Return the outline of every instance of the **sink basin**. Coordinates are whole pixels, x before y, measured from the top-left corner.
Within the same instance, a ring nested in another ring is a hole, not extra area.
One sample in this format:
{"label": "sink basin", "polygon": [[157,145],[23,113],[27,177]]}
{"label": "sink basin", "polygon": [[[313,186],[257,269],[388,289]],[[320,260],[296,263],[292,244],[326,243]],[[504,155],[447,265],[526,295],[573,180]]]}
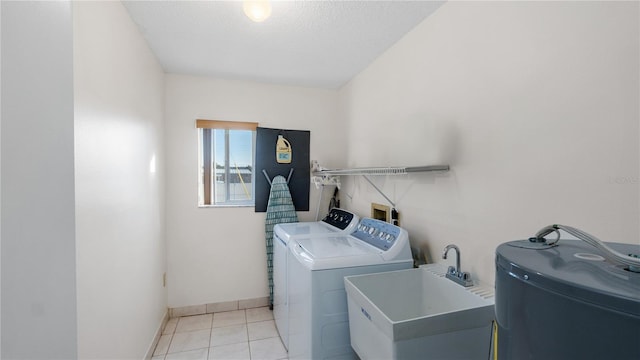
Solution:
{"label": "sink basin", "polygon": [[494,308],[493,289],[476,286],[465,288],[444,277],[447,269],[441,265],[436,264],[414,269],[345,277],[345,287],[347,294],[351,342],[352,346],[361,359],[461,359],[488,359]]}

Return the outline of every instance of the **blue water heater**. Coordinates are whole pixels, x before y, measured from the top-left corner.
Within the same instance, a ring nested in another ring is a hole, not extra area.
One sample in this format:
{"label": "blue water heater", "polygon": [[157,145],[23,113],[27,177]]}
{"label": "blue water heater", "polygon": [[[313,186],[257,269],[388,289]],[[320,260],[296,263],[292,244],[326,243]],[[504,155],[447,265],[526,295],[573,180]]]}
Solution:
{"label": "blue water heater", "polygon": [[[537,359],[542,360],[593,359],[640,360],[640,273],[633,272],[624,266],[614,264],[604,258],[597,249],[579,240],[561,240],[554,246],[530,244],[528,240],[504,243],[496,249],[496,316],[498,327],[498,359],[503,360]],[[640,246],[614,243],[605,244],[622,254],[640,254]]]}

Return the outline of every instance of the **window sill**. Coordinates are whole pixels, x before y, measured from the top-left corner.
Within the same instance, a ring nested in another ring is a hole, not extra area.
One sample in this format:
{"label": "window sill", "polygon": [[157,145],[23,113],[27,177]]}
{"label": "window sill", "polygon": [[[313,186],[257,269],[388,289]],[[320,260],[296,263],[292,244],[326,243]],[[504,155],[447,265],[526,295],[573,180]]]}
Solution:
{"label": "window sill", "polygon": [[198,208],[204,209],[209,208],[234,208],[251,207],[255,207],[255,204],[218,204],[216,205],[198,205]]}

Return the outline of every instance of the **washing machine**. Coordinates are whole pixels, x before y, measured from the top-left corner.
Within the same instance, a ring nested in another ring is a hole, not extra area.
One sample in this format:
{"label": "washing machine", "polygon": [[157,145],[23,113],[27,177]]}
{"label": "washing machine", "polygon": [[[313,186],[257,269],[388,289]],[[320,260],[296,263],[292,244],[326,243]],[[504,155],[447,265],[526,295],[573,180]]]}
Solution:
{"label": "washing machine", "polygon": [[[610,359],[623,360],[640,359],[640,273],[630,271],[628,267],[611,263],[594,247],[580,240],[559,240],[557,246],[533,245],[527,239],[501,244],[496,250],[495,307],[496,311],[498,346],[497,359],[563,360],[568,359]],[[616,243],[605,244],[621,254],[640,255],[640,246]]]}
{"label": "washing machine", "polygon": [[288,307],[287,274],[287,257],[288,252],[287,247],[291,239],[303,238],[320,238],[345,234],[351,234],[356,228],[359,222],[359,217],[353,213],[339,208],[332,208],[323,220],[315,222],[303,222],[278,224],[274,226],[273,257],[274,304],[274,320],[284,346],[288,349]]}
{"label": "washing machine", "polygon": [[385,222],[364,217],[358,225],[356,231],[350,235],[331,237],[320,239],[308,237],[293,239],[289,245],[288,272],[289,296],[289,359],[358,359],[350,345],[349,324],[346,294],[344,284],[344,276],[398,270],[411,268],[413,264],[408,237],[406,230]]}

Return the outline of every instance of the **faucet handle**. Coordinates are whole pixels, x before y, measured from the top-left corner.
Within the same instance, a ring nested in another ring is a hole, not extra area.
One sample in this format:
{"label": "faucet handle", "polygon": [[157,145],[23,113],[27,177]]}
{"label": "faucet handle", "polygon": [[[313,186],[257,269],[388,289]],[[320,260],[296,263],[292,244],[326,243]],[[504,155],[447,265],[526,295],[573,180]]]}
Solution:
{"label": "faucet handle", "polygon": [[468,287],[473,285],[473,280],[472,282],[471,276],[469,272],[462,272],[456,271],[454,267],[449,265],[446,277],[447,278],[465,287]]}
{"label": "faucet handle", "polygon": [[448,266],[447,274],[454,275],[452,276],[457,276],[457,271],[454,266]]}

